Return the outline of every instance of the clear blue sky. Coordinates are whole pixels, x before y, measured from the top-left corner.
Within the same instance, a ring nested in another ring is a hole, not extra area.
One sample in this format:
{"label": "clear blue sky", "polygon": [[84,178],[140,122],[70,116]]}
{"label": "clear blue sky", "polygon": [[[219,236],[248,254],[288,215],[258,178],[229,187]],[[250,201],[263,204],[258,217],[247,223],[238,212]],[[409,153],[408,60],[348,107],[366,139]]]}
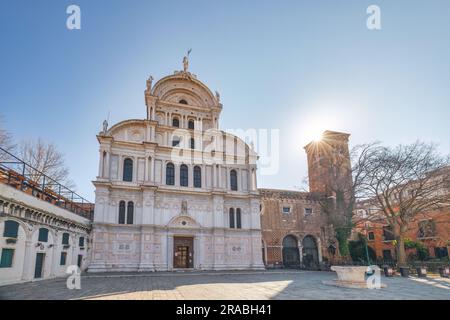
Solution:
{"label": "clear blue sky", "polygon": [[[281,168],[277,175],[259,177],[259,187],[292,188],[300,185],[306,174],[306,158],[302,148],[317,130],[330,129],[351,133],[351,145],[380,139],[387,144],[411,143],[418,139],[439,143],[441,153],[450,153],[450,1],[384,1],[380,0],[330,1],[116,1],[108,0],[36,1],[0,0],[0,110],[7,129],[19,140],[38,137],[54,142],[65,155],[78,191],[87,198],[94,200],[92,183],[98,170],[98,144],[95,136],[100,130],[103,119],[111,112],[110,124],[130,118],[145,118],[144,93],[146,77],[151,73],[156,80],[181,68],[181,60],[187,49],[192,48],[190,70],[212,89],[220,92],[224,107],[220,128],[268,128],[281,129]],[[66,6],[78,3],[82,13],[82,29],[77,31],[66,30]],[[382,31],[369,31],[366,27],[366,9],[371,3],[381,7]]]}

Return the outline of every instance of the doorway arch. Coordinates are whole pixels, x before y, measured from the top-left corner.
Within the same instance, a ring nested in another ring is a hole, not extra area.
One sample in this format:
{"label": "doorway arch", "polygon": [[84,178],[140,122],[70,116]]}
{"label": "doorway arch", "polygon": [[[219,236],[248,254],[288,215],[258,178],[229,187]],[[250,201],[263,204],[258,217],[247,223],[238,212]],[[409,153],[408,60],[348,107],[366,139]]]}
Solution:
{"label": "doorway arch", "polygon": [[305,236],[302,242],[302,250],[303,258],[302,260],[304,268],[308,270],[317,270],[319,269],[319,265],[318,250],[316,241],[314,237],[310,235],[306,235],[308,236]]}
{"label": "doorway arch", "polygon": [[300,266],[300,258],[297,238],[292,235],[288,235],[284,237],[282,244],[282,250],[283,266],[287,268],[299,268]]}

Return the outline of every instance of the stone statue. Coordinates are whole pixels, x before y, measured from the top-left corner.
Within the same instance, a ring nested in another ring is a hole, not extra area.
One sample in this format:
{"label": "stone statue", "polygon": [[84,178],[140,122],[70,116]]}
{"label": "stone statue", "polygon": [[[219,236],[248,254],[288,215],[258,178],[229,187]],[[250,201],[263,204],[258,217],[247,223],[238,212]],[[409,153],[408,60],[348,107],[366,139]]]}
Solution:
{"label": "stone statue", "polygon": [[220,103],[220,95],[218,91],[215,91],[215,96],[218,103]]}
{"label": "stone statue", "polygon": [[186,200],[182,200],[181,209],[181,214],[187,214],[187,202]]}
{"label": "stone statue", "polygon": [[105,134],[107,133],[108,123],[106,119],[103,121],[103,129],[102,133]]}
{"label": "stone statue", "polygon": [[187,56],[186,55],[183,59],[183,64],[184,72],[187,72],[189,64],[189,61]]}
{"label": "stone statue", "polygon": [[189,56],[192,49],[189,49],[186,56],[184,56],[183,61],[183,66],[184,72],[187,72],[189,65]]}
{"label": "stone statue", "polygon": [[150,92],[151,90],[152,85],[153,77],[152,78],[151,74],[147,80],[147,91]]}

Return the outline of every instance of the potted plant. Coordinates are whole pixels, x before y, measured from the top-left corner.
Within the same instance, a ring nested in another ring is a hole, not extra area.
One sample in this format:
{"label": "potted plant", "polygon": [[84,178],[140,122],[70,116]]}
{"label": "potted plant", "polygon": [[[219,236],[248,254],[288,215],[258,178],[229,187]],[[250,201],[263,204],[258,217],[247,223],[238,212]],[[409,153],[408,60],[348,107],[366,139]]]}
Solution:
{"label": "potted plant", "polygon": [[409,277],[409,267],[407,266],[402,266],[398,269],[400,269],[400,273],[402,277]]}
{"label": "potted plant", "polygon": [[449,278],[450,274],[450,267],[446,266],[447,267],[439,267],[439,272],[440,276],[445,278]]}
{"label": "potted plant", "polygon": [[426,277],[427,275],[427,268],[424,266],[420,267],[417,267],[416,269],[418,277]]}

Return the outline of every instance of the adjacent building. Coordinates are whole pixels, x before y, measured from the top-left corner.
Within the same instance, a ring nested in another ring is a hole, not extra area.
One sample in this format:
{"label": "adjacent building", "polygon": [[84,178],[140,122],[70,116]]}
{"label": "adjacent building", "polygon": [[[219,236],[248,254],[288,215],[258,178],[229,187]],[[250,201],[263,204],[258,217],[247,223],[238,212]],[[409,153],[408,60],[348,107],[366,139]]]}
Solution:
{"label": "adjacent building", "polygon": [[[65,275],[68,265],[76,265],[83,270],[87,268],[89,261],[91,219],[93,206],[74,193],[50,178],[40,174],[39,182],[31,178],[26,173],[34,170],[18,159],[9,154],[0,147],[0,285],[35,280],[52,278]],[[15,169],[21,167],[20,171]]]}

